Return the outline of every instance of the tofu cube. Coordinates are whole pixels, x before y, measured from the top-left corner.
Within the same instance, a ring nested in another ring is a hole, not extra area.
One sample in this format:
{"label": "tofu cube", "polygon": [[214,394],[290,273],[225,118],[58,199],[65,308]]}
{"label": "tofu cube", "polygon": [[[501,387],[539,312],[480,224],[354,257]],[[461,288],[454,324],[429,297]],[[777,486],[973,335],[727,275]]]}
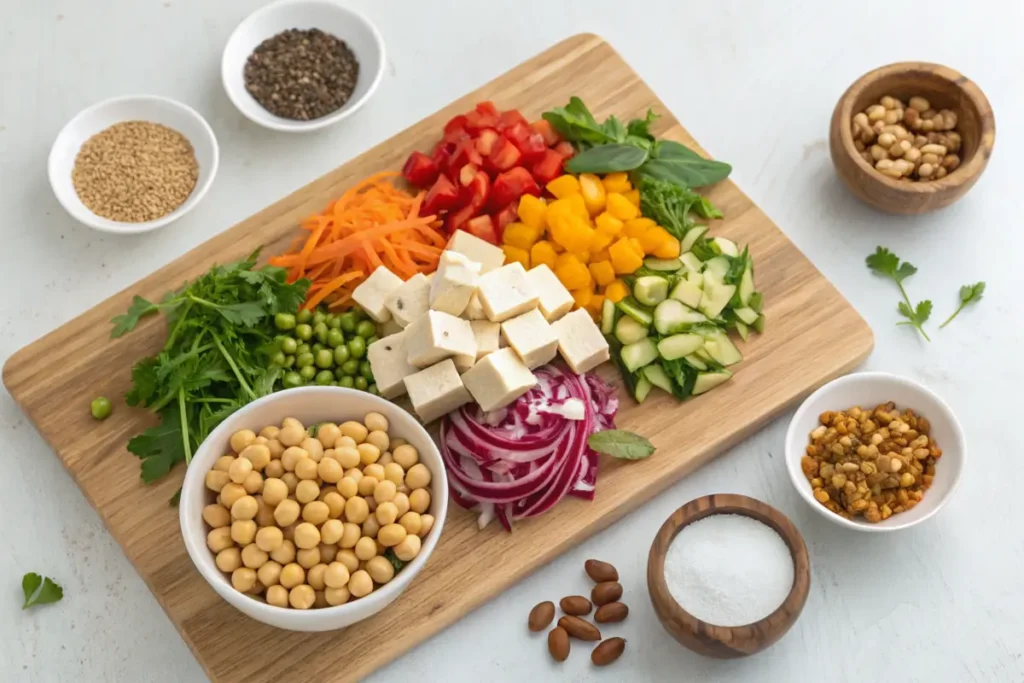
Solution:
{"label": "tofu cube", "polygon": [[472,397],[464,385],[455,367],[453,360],[449,358],[405,378],[405,385],[414,410],[424,423],[430,422],[472,401]]}
{"label": "tofu cube", "polygon": [[580,374],[587,372],[610,358],[608,343],[586,309],[576,309],[551,325],[558,339],[558,348],[564,360],[575,373]]}
{"label": "tofu cube", "polygon": [[570,292],[546,264],[540,264],[527,272],[527,279],[539,295],[538,308],[548,322],[553,322],[572,310],[574,299]]}
{"label": "tofu cube", "polygon": [[452,360],[458,373],[461,375],[463,374],[475,365],[477,359],[473,356],[465,355],[457,355],[452,357]]}
{"label": "tofu cube", "polygon": [[417,273],[394,291],[388,298],[385,304],[389,311],[393,320],[403,328],[426,313],[429,309],[429,297],[431,285],[427,277],[421,273]]}
{"label": "tofu cube", "polygon": [[478,296],[488,319],[494,322],[502,322],[537,307],[539,296],[527,279],[525,270],[519,262],[513,262],[481,276],[478,282]]}
{"label": "tofu cube", "polygon": [[476,360],[479,360],[485,356],[499,349],[499,343],[501,324],[484,320],[475,320],[470,322],[477,345],[477,349]]}
{"label": "tofu cube", "polygon": [[476,357],[476,343],[470,322],[446,313],[437,311],[429,311],[405,328],[405,333],[408,363],[418,368],[425,368],[452,356],[461,355]]}
{"label": "tofu cube", "polygon": [[445,249],[460,253],[472,261],[480,263],[482,268],[481,273],[487,273],[500,267],[504,264],[505,258],[504,252],[501,248],[462,230],[456,230]]}
{"label": "tofu cube", "polygon": [[381,338],[401,333],[404,329],[402,325],[401,325],[392,318],[380,325],[380,334]]}
{"label": "tofu cube", "polygon": [[501,323],[501,334],[527,367],[531,370],[549,362],[556,356],[558,349],[558,337],[539,309],[533,310]]}
{"label": "tofu cube", "polygon": [[478,362],[464,374],[462,380],[472,396],[484,411],[492,411],[509,405],[536,385],[537,379],[509,347],[489,354]]}
{"label": "tofu cube", "polygon": [[436,311],[440,311],[456,316],[461,315],[467,307],[471,298],[476,292],[481,265],[458,252],[444,251],[441,255],[435,276],[430,285],[429,300],[429,307]]}
{"label": "tofu cube", "polygon": [[474,293],[461,317],[472,321],[475,320],[487,320],[487,316],[479,299],[479,293]]}
{"label": "tofu cube", "polygon": [[391,314],[386,305],[389,296],[404,283],[401,279],[384,266],[378,266],[368,278],[353,291],[352,298],[372,319],[379,323],[383,323],[390,319]]}
{"label": "tofu cube", "polygon": [[407,376],[418,372],[420,369],[408,363],[407,358],[406,333],[403,332],[385,337],[371,344],[367,350],[367,358],[370,363],[374,378],[381,396],[392,399],[402,395],[406,390],[404,381]]}

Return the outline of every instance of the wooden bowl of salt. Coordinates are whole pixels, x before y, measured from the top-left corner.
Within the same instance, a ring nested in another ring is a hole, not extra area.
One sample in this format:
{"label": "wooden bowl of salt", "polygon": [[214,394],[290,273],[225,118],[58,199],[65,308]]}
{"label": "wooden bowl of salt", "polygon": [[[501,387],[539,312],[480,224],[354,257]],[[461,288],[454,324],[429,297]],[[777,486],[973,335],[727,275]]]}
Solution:
{"label": "wooden bowl of salt", "polygon": [[743,657],[762,651],[778,641],[796,621],[808,597],[810,585],[810,563],[805,541],[790,520],[772,506],[742,495],[718,494],[698,498],[677,509],[660,528],[649,553],[647,576],[650,597],[661,624],[681,644],[699,654],[722,659]]}

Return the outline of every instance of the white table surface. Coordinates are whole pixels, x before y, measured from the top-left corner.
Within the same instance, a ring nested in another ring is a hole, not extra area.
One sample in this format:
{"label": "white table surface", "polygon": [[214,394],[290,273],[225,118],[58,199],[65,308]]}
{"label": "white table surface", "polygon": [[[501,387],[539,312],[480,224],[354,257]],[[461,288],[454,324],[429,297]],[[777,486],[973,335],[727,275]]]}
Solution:
{"label": "white table surface", "polygon": [[[248,122],[228,102],[219,83],[220,50],[234,25],[263,2],[256,0],[0,0],[0,274],[0,359],[217,233],[571,34],[589,30],[606,36],[709,152],[734,164],[733,178],[838,287],[873,327],[878,343],[865,368],[898,372],[926,383],[946,398],[964,424],[971,451],[960,493],[937,518],[906,533],[880,536],[843,531],[821,519],[795,496],[780,459],[787,416],[368,679],[435,681],[612,680],[791,681],[1024,681],[1024,594],[1018,574],[1024,551],[1017,498],[1024,483],[1015,433],[1020,420],[1024,328],[1013,298],[1021,289],[1023,191],[1013,159],[1024,152],[1024,90],[1020,86],[1024,5],[1014,2],[706,2],[657,1],[349,2],[374,18],[388,46],[388,67],[379,92],[363,111],[340,126],[306,137],[271,133]],[[0,679],[7,681],[203,681],[204,674],[150,593],[60,464],[4,390],[0,396],[0,540]],[[644,576],[648,545],[668,513],[695,496],[715,492],[744,492],[778,507],[802,529],[812,556],[812,590],[801,619],[782,641],[762,655],[731,663],[705,659],[684,650],[661,629],[647,598]],[[832,105],[851,81],[874,66],[905,59],[946,63],[974,78],[989,96],[999,124],[998,144],[986,174],[963,202],[936,215],[897,219],[868,210],[844,190],[832,170],[826,136]],[[58,207],[47,182],[45,164],[51,142],[66,120],[93,102],[126,93],[153,93],[183,100],[207,117],[221,142],[221,168],[212,189],[192,215],[162,231],[137,238],[105,236],[75,223]],[[581,650],[559,667],[550,661],[542,638],[527,635],[524,617],[535,603],[583,590],[581,564],[588,557],[606,558],[619,567],[632,613],[617,631],[630,642],[621,662],[596,671]],[[887,245],[921,269],[909,284],[912,298],[933,298],[939,321],[954,308],[959,285],[984,278],[989,288],[984,301],[925,343],[906,327],[895,328],[897,290],[868,272],[862,260],[878,243]],[[22,613],[20,577],[28,570],[53,575],[65,586],[61,604]]]}

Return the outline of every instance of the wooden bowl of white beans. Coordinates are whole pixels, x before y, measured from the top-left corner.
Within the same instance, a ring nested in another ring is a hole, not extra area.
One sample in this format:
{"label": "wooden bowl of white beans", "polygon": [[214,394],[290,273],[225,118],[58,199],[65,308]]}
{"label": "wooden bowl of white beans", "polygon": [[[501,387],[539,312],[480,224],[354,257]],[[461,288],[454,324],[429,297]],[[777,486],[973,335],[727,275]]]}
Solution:
{"label": "wooden bowl of white beans", "polygon": [[304,387],[276,393],[251,403],[229,417],[204,442],[193,457],[183,483],[179,516],[187,551],[202,576],[220,596],[249,617],[276,627],[299,631],[324,631],[347,627],[384,609],[414,580],[436,546],[447,511],[448,485],[440,453],[426,430],[412,415],[386,400],[361,391],[332,387]]}

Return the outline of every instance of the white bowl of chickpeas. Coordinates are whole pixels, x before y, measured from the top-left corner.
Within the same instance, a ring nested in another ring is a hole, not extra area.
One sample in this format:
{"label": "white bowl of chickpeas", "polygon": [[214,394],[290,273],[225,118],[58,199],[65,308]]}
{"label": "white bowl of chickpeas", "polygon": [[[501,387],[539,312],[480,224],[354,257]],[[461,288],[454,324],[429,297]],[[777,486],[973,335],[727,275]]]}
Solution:
{"label": "white bowl of chickpeas", "polygon": [[448,487],[441,455],[429,434],[417,420],[396,405],[368,393],[344,388],[315,386],[292,389],[259,399],[236,412],[215,429],[195,453],[185,476],[180,503],[180,523],[187,550],[198,571],[221,597],[250,617],[276,627],[298,631],[323,631],[343,628],[375,614],[396,599],[422,569],[439,539],[447,509]]}

